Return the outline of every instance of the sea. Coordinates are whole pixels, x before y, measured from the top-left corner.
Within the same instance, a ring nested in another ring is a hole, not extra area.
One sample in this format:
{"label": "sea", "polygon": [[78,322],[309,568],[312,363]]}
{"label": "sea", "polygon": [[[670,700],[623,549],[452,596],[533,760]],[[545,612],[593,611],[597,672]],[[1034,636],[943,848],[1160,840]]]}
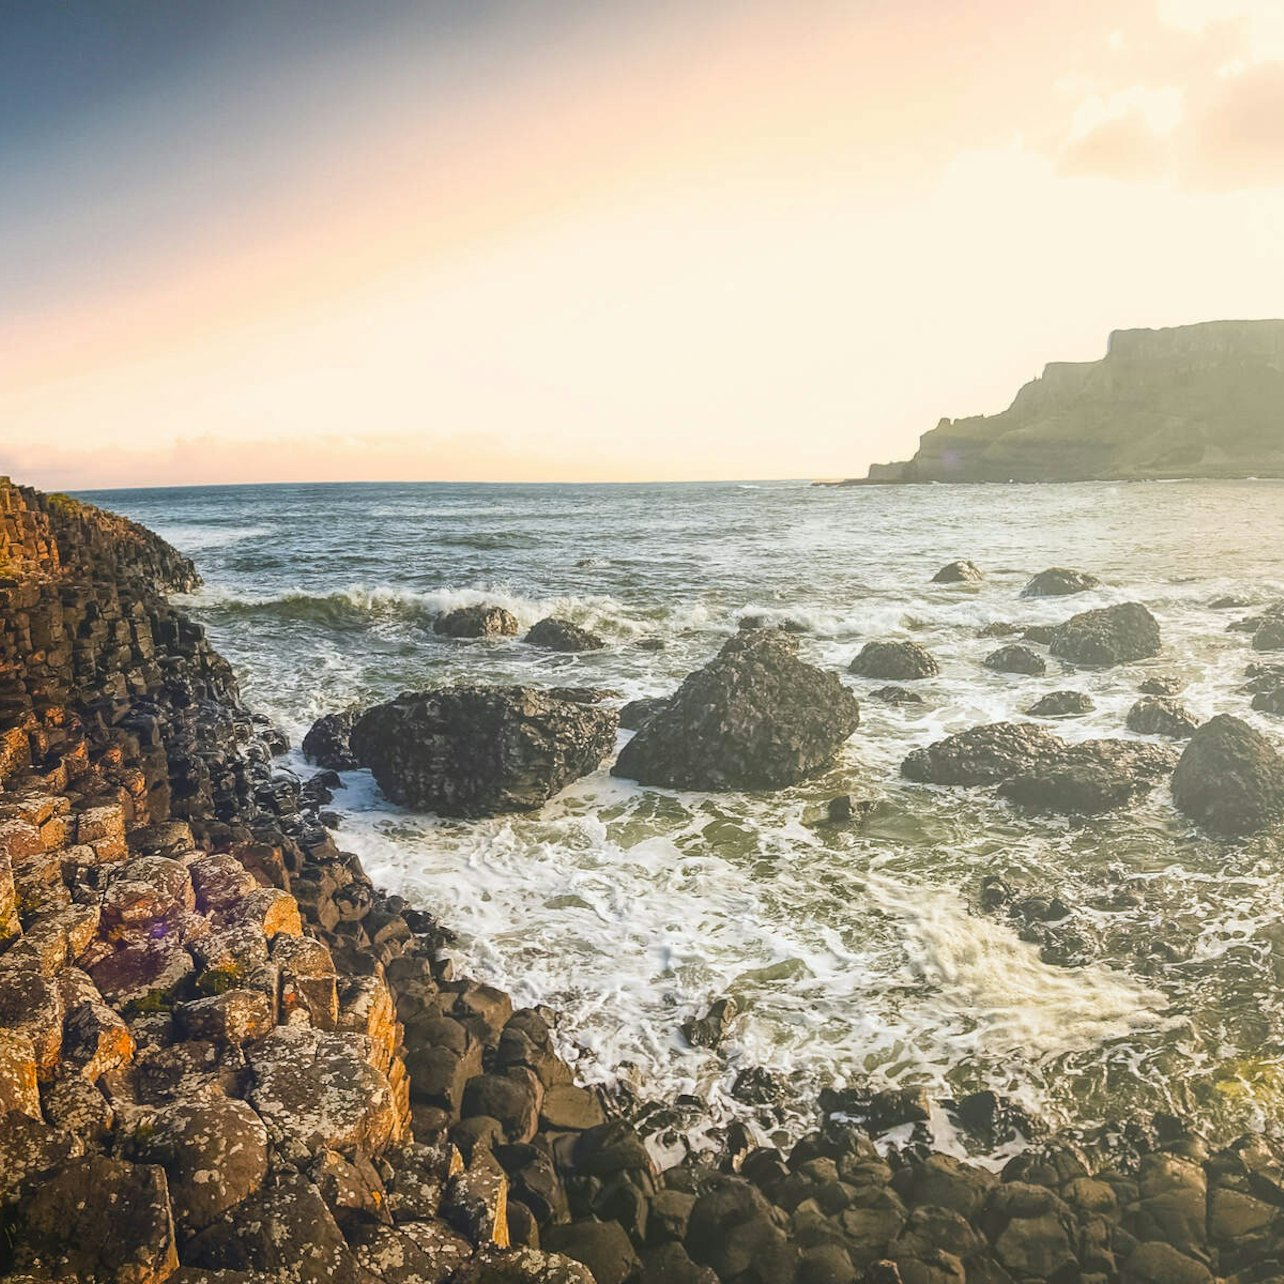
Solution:
{"label": "sea", "polygon": [[[1284,482],[1190,482],[828,488],[801,482],[625,485],[339,484],[100,491],[83,497],[146,524],[195,560],[205,586],[181,600],[235,667],[246,699],[298,741],[319,715],[457,681],[606,687],[623,699],[669,694],[752,614],[798,629],[803,658],[840,674],[862,700],[862,723],[828,772],[781,792],[694,793],[641,787],[597,770],[534,813],[454,821],[390,806],[365,772],[348,773],[336,798],[339,844],[359,855],[372,877],[453,928],[459,968],[557,1014],[556,1036],[580,1074],[666,1122],[653,1144],[676,1151],[709,1144],[735,1120],[779,1140],[808,1125],[817,1089],[922,1086],[942,1100],[990,1088],[1048,1127],[1097,1128],[1168,1111],[1223,1137],[1284,1121],[1284,851],[1269,837],[1232,845],[1200,836],[1173,809],[1166,787],[1126,811],[1082,822],[1022,816],[987,791],[933,788],[903,781],[898,765],[910,749],[977,724],[1016,717],[1054,688],[1089,692],[1095,712],[1048,726],[1068,739],[1131,735],[1124,720],[1144,678],[1173,675],[1197,718],[1232,712],[1280,738],[1281,721],[1251,710],[1244,669],[1256,656],[1217,597],[1264,603],[1284,596]],[[1056,624],[1078,610],[1129,600],[1145,602],[1163,628],[1161,657],[1103,672],[1068,671],[1053,659],[1042,679],[994,673],[981,660],[1001,642],[979,634],[989,624]],[[506,606],[524,628],[551,614],[575,620],[607,640],[600,652],[556,655],[512,639],[460,642],[433,633],[439,613],[474,602]],[[917,684],[923,704],[886,705],[846,668],[866,640],[915,639],[939,657],[941,676]],[[1049,565],[1091,571],[1102,586],[1071,598],[1023,599],[1022,585]],[[740,1010],[717,1050],[689,1047],[680,1025],[726,995]],[[872,813],[849,827],[817,823],[826,801],[842,793],[874,801]],[[935,570],[966,557],[985,571],[980,585],[933,585]],[[772,1112],[740,1100],[765,1071],[788,1104]],[[1027,909],[987,908],[983,882],[996,876]],[[296,747],[281,765],[309,774]]]}

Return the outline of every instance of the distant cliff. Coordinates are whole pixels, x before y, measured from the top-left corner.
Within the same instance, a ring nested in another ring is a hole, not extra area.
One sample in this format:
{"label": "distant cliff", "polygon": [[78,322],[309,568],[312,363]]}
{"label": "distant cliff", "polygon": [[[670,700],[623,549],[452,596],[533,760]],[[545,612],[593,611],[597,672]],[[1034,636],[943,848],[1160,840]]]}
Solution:
{"label": "distant cliff", "polygon": [[907,462],[872,466],[864,482],[843,483],[1059,481],[1204,477],[1284,476],[1284,320],[1215,321],[1169,329],[1117,331],[1111,334],[1105,358],[1094,362],[1048,364],[1041,376],[1023,386],[1008,409],[996,415],[942,421],[922,437],[918,452]]}

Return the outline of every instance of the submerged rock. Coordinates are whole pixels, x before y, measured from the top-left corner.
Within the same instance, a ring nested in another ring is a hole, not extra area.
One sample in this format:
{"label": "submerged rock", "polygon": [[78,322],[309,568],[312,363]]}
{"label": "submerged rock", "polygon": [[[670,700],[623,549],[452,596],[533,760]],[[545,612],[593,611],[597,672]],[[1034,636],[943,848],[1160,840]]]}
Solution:
{"label": "submerged rock", "polygon": [[940,672],[938,662],[925,648],[911,641],[872,641],[865,644],[849,666],[850,672],[866,678],[887,681],[915,680],[934,676]]}
{"label": "submerged rock", "polygon": [[837,676],[798,659],[796,638],[778,629],[742,632],[729,640],[711,663],[689,676],[665,707],[648,719],[621,753],[611,773],[649,784],[696,789],[775,788],[796,782],[827,766],[859,724],[859,704]]}
{"label": "submerged rock", "polygon": [[519,628],[516,618],[507,610],[499,606],[474,605],[458,608],[443,615],[434,622],[434,630],[437,634],[455,638],[485,638],[517,635]]}
{"label": "submerged rock", "polygon": [[1026,712],[1031,716],[1046,718],[1060,718],[1086,715],[1095,709],[1095,702],[1084,692],[1068,690],[1049,692],[1034,703]]}
{"label": "submerged rock", "polygon": [[358,759],[371,769],[383,792],[395,802],[448,815],[475,816],[537,808],[573,780],[595,769],[614,747],[618,716],[613,709],[563,699],[530,687],[467,687],[405,694],[362,715],[353,728],[352,747]]}
{"label": "submerged rock", "polygon": [[1142,735],[1161,735],[1176,739],[1188,738],[1198,726],[1198,721],[1175,699],[1165,696],[1147,696],[1134,703],[1127,715],[1126,724],[1130,730]]}
{"label": "submerged rock", "polygon": [[1040,597],[1073,595],[1099,586],[1100,582],[1094,575],[1064,567],[1053,567],[1036,574],[1023,588],[1021,597]]}
{"label": "submerged rock", "polygon": [[1284,760],[1270,740],[1238,718],[1220,714],[1196,729],[1181,758],[1172,780],[1173,802],[1183,814],[1214,834],[1231,837],[1247,835],[1268,828],[1284,817]]}
{"label": "submerged rock", "polygon": [[977,583],[984,580],[984,575],[974,563],[968,560],[961,559],[948,563],[935,573],[932,579],[932,583]]}
{"label": "submerged rock", "polygon": [[335,771],[347,771],[356,769],[359,765],[351,750],[350,738],[356,715],[350,711],[324,715],[318,719],[306,734],[302,742],[302,751],[308,761],[320,767]]}
{"label": "submerged rock", "polygon": [[901,773],[910,780],[941,785],[978,785],[995,784],[1058,753],[1064,744],[1059,738],[1032,724],[1003,722],[975,727],[911,752],[902,763]]}
{"label": "submerged rock", "polygon": [[869,696],[882,702],[895,705],[916,704],[925,703],[922,695],[903,687],[895,685],[887,685],[870,691]]}
{"label": "submerged rock", "polygon": [[1139,684],[1138,689],[1143,695],[1166,696],[1173,696],[1180,692],[1184,684],[1181,679],[1173,675],[1156,675],[1146,679]]}
{"label": "submerged rock", "polygon": [[986,667],[996,671],[1031,676],[1042,676],[1046,671],[1046,663],[1041,656],[1024,646],[1018,645],[1009,645],[1000,648],[987,656],[983,662]]}
{"label": "submerged rock", "polygon": [[1252,640],[1253,649],[1259,651],[1275,651],[1284,650],[1284,617],[1273,615],[1264,620],[1254,633]]}
{"label": "submerged rock", "polygon": [[1148,658],[1159,653],[1162,644],[1158,623],[1146,607],[1140,603],[1130,602],[1080,613],[1055,630],[1050,646],[1052,654],[1084,667],[1106,667]]}
{"label": "submerged rock", "polygon": [[555,617],[547,617],[533,625],[524,639],[528,644],[542,648],[562,652],[581,652],[601,649],[606,645],[602,638],[570,621]]}

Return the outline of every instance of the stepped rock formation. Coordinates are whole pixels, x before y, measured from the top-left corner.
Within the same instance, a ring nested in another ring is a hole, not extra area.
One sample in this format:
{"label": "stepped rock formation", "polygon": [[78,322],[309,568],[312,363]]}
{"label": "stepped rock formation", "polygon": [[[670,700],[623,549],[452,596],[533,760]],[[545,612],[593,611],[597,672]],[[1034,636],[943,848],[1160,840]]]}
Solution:
{"label": "stepped rock formation", "polygon": [[910,461],[872,466],[865,483],[926,482],[1050,482],[1205,477],[1284,476],[1284,320],[1214,321],[1168,329],[1115,331],[1110,335],[1106,356],[1099,361],[1049,363],[1041,376],[1023,386],[1008,409],[995,415],[943,420],[921,438],[918,450]]}
{"label": "stepped rock formation", "polygon": [[[136,525],[0,481],[0,1220],[0,1278],[30,1284],[55,1278],[109,1284],[421,1284],[810,1284],[822,1280],[1193,1280],[1270,1278],[1284,1241],[1284,1147],[1260,1135],[1214,1150],[1167,1118],[1161,1131],[1131,1120],[1124,1153],[1093,1137],[1043,1138],[996,1172],[911,1142],[876,1150],[874,1137],[930,1118],[921,1089],[822,1092],[817,1126],[787,1151],[749,1136],[660,1172],[632,1121],[611,1114],[612,1099],[576,1084],[541,1011],[516,1010],[502,991],[455,975],[432,918],[373,887],[356,857],[339,850],[317,816],[339,779],[326,771],[305,783],[272,765],[271,730],[243,709],[230,668],[163,592],[195,583],[192,564]],[[1010,1108],[984,1090],[946,1104],[959,1136],[989,1148],[1012,1140]],[[788,1097],[766,1069],[741,1074],[764,1136],[773,1135]],[[637,1119],[675,1117],[643,1103]]]}

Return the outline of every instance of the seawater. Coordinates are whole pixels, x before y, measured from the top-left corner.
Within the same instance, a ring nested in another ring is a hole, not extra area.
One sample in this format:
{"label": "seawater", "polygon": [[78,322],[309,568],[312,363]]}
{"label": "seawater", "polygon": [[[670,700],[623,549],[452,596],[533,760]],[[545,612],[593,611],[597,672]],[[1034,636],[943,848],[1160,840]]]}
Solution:
{"label": "seawater", "polygon": [[[206,585],[184,601],[238,671],[247,699],[298,739],[319,714],[453,681],[607,686],[622,698],[669,693],[752,613],[799,626],[804,657],[840,672],[859,695],[874,685],[845,674],[851,657],[868,638],[915,638],[939,656],[942,676],[918,685],[926,703],[896,708],[864,700],[861,727],[826,774],[781,793],[700,794],[641,788],[596,772],[534,814],[460,823],[389,807],[364,772],[346,777],[339,838],[380,882],[434,913],[457,932],[462,967],[560,1015],[559,1036],[583,1076],[665,1103],[693,1093],[708,1103],[684,1124],[692,1139],[745,1109],[729,1092],[739,1071],[762,1066],[788,1079],[800,1107],[823,1084],[922,1085],[943,1096],[991,1087],[1052,1124],[1091,1125],[1164,1109],[1194,1116],[1218,1135],[1284,1121],[1283,854],[1269,838],[1232,846],[1200,838],[1173,812],[1165,789],[1126,812],[1082,823],[1022,817],[984,791],[947,791],[902,783],[897,765],[909,749],[978,723],[1019,716],[1042,692],[1067,687],[1090,692],[1095,713],[1053,725],[1067,739],[1118,735],[1144,676],[1175,673],[1196,716],[1232,711],[1278,737],[1279,721],[1251,712],[1242,670],[1255,655],[1210,601],[1226,593],[1261,601],[1284,595],[1284,483],[1190,483],[829,489],[794,483],[591,486],[379,485],[225,487],[96,493],[86,498],[146,523],[195,559]],[[977,635],[987,623],[1056,623],[1076,611],[1135,598],[1159,617],[1166,647],[1160,659],[1101,673],[1050,670],[1041,680],[991,673],[980,662],[1000,642]],[[431,624],[438,612],[475,601],[503,604],[526,626],[554,613],[601,632],[607,649],[575,657],[543,653],[516,641],[464,642],[437,638]],[[1071,910],[1043,952],[1014,919],[978,908],[985,876],[1000,875],[1022,894],[1060,897]],[[687,1048],[678,1027],[720,995],[734,995],[743,1011],[718,1052]],[[1071,599],[1020,599],[1028,576],[1052,564],[1091,570],[1104,586]],[[863,826],[817,828],[812,815],[830,796],[848,792],[880,800]],[[987,576],[978,587],[931,585],[935,569],[958,556],[976,560]]]}

